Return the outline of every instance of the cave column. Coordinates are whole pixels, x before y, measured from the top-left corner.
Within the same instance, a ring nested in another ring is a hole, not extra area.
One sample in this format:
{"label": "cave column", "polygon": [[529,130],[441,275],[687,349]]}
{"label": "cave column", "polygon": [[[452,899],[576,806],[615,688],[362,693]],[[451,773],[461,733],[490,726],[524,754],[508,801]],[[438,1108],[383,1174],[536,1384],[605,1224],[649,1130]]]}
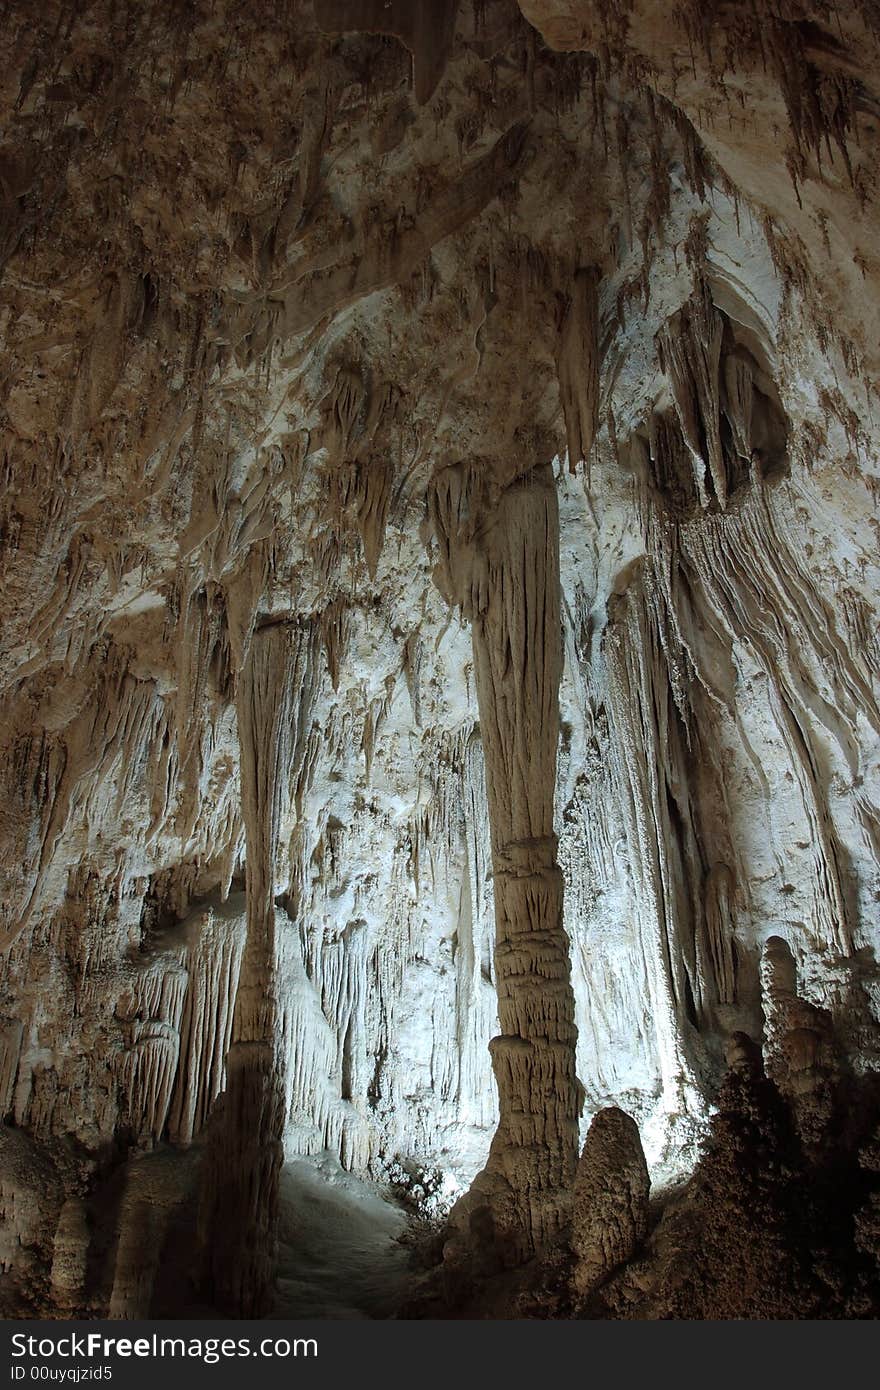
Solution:
{"label": "cave column", "polygon": [[226,1060],[226,1090],[211,1143],[202,1218],[208,1291],[223,1309],[247,1318],[266,1314],[275,1266],[279,1172],[282,1164],[286,1097],[286,1062],[281,1053],[281,1029],[274,893],[276,857],[284,796],[290,784],[295,725],[302,725],[295,706],[303,699],[302,669],[303,632],[284,621],[256,629],[237,682],[236,705],[240,745],[242,803],[246,844],[247,933],[235,1005],[231,1045]]}
{"label": "cave column", "polygon": [[495,959],[501,1034],[490,1043],[501,1115],[485,1172],[478,1177],[471,1195],[487,1197],[494,1242],[505,1260],[523,1260],[555,1236],[567,1218],[577,1160],[579,1092],[575,1071],[576,1031],[567,934],[563,926],[563,886],[553,825],[559,719],[558,691],[562,667],[558,505],[551,467],[544,465],[508,486],[491,508],[472,551],[470,610],[478,703],[486,770],[496,913]]}

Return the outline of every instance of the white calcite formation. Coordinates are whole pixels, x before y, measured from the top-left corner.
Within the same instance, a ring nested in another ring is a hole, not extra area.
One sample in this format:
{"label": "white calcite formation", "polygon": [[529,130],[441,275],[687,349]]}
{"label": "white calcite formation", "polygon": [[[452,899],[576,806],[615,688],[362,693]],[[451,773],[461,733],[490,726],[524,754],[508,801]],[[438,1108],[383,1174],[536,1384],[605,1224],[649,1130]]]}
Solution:
{"label": "white calcite formation", "polygon": [[[139,1317],[191,1296],[173,1270],[191,1269],[203,1306],[253,1315],[271,1308],[282,1163],[318,1154],[445,1217],[446,1265],[512,1269],[566,1239],[574,1201],[583,1297],[634,1255],[647,1232],[647,1173],[657,1194],[694,1171],[736,1037],[764,1042],[764,1064],[809,1164],[862,1147],[860,1250],[875,1255],[874,1141],[841,1121],[841,1085],[857,1086],[879,1065],[880,593],[878,582],[880,244],[876,216],[880,32],[870,5],[667,6],[565,0],[323,1],[257,6],[11,0],[0,34],[0,384],[0,1198],[6,1311]],[[633,1189],[633,1215],[604,1239],[596,1224],[613,1184],[577,1204],[578,1150],[618,1110]],[[617,1278],[605,1312],[669,1315]]]}

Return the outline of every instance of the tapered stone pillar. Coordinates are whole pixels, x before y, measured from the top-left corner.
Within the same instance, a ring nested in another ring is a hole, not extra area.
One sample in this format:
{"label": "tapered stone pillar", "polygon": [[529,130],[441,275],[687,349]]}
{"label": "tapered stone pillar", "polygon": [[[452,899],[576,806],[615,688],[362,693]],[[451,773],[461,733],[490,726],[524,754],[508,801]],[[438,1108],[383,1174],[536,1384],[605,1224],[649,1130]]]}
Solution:
{"label": "tapered stone pillar", "polygon": [[[453,1228],[470,1224],[474,1235],[491,1242],[503,1263],[516,1263],[553,1239],[568,1218],[577,1159],[579,1092],[575,1071],[576,1030],[567,937],[563,925],[563,888],[553,824],[559,718],[558,691],[562,665],[558,508],[551,468],[542,466],[507,487],[482,514],[443,485],[434,506],[434,522],[445,530],[447,590],[450,579],[471,622],[477,691],[486,770],[496,913],[496,971],[501,1034],[490,1043],[501,1115],[487,1165],[455,1213]],[[455,519],[467,516],[467,523],[456,532]]]}
{"label": "tapered stone pillar", "polygon": [[247,936],[236,999],[231,1046],[226,1061],[226,1089],[211,1139],[206,1169],[200,1226],[205,1258],[206,1293],[224,1310],[243,1317],[263,1316],[270,1305],[275,1264],[279,1174],[283,1156],[287,1062],[281,1054],[274,892],[275,866],[283,801],[299,770],[303,704],[310,699],[312,648],[305,630],[278,621],[255,631],[237,685],[236,700],[241,756],[241,783],[246,843]]}

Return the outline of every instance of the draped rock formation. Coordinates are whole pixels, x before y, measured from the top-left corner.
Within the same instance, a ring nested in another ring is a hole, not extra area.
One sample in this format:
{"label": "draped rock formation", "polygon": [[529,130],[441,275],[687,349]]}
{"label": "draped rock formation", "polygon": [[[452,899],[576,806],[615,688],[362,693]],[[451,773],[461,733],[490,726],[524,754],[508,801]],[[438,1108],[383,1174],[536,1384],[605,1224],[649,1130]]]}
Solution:
{"label": "draped rock formation", "polygon": [[267,3],[8,0],[0,30],[0,1252],[0,1312],[55,1316],[277,1313],[307,1281],[277,1275],[305,1243],[292,1164],[309,1163],[315,1183],[374,1185],[432,1226],[411,1311],[489,1316],[872,1316],[878,1305],[880,765],[878,84],[876,7],[804,0],[664,7],[651,0],[271,0]]}

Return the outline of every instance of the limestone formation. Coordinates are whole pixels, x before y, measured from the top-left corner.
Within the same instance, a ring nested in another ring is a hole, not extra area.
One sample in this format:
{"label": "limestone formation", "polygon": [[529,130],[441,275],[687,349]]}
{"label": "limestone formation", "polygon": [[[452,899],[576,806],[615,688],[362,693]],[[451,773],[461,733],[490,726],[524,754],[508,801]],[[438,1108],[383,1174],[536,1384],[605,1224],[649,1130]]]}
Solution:
{"label": "limestone formation", "polygon": [[237,988],[231,1040],[226,1057],[226,1088],[214,1132],[209,1138],[202,1218],[211,1290],[221,1305],[243,1317],[263,1313],[274,1273],[278,1178],[283,1158],[287,1062],[284,1053],[274,895],[277,846],[284,800],[302,765],[313,689],[314,637],[311,630],[272,619],[257,626],[250,636],[236,693],[247,860],[247,933]]}
{"label": "limestone formation", "polygon": [[625,1112],[613,1107],[599,1112],[592,1121],[580,1158],[575,1180],[572,1219],[572,1244],[575,1254],[573,1281],[575,1292],[582,1296],[590,1294],[601,1281],[631,1258],[647,1234],[650,1179],[637,1126]]}
{"label": "limestone formation", "polygon": [[768,1074],[791,1107],[800,1137],[807,1146],[820,1146],[827,1140],[829,1127],[834,1117],[834,1094],[838,1071],[832,1021],[828,1014],[798,995],[796,966],[788,943],[778,937],[772,937],[766,942],[762,959],[762,978],[764,986],[765,1055]]}
{"label": "limestone formation", "polygon": [[287,1163],[406,1196],[438,1229],[422,1249],[421,1311],[507,1316],[870,1316],[877,1308],[880,825],[878,64],[876,6],[792,0],[662,6],[655,0],[281,0],[245,7],[228,0],[8,0],[0,27],[0,1186],[3,1314],[141,1317],[194,1309],[232,1316],[276,1311],[298,1230]]}
{"label": "limestone formation", "polygon": [[501,1033],[489,1043],[501,1109],[487,1164],[455,1216],[460,1223],[467,1215],[473,1239],[491,1236],[504,1262],[517,1262],[558,1235],[567,1214],[577,1149],[577,1123],[581,1103],[575,1071],[574,1001],[570,981],[569,946],[562,917],[562,881],[553,826],[561,646],[557,502],[552,476],[542,467],[510,482],[486,514],[473,496],[464,515],[460,476],[440,486],[432,509],[445,561],[441,582],[472,622],[476,690],[485,763],[496,916],[495,965]]}

